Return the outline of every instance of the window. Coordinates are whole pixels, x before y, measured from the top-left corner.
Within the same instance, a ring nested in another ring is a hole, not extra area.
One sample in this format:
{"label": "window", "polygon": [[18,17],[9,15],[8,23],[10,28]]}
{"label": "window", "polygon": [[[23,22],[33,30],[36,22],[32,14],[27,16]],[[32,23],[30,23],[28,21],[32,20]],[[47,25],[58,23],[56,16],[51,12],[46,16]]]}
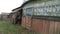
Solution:
{"label": "window", "polygon": [[23,16],[26,16],[26,9],[23,9]]}
{"label": "window", "polygon": [[55,7],[53,7],[54,16],[60,16],[60,6],[59,5],[55,5]]}
{"label": "window", "polygon": [[35,7],[34,10],[34,15],[42,15],[43,13],[44,12],[42,7]]}
{"label": "window", "polygon": [[33,14],[36,15],[37,15],[37,8],[34,8]]}
{"label": "window", "polygon": [[54,8],[56,8],[58,13],[60,13],[60,5],[58,5]]}
{"label": "window", "polygon": [[52,5],[52,6],[40,7],[35,8],[34,10],[37,10],[35,11],[37,15],[41,15],[50,16],[57,16],[56,13],[59,15],[58,13],[60,13],[60,6],[59,5],[55,6],[57,5]]}
{"label": "window", "polygon": [[44,12],[42,7],[38,7],[37,10],[37,15],[42,15],[43,13]]}
{"label": "window", "polygon": [[31,8],[27,8],[26,11],[26,15],[28,16],[32,16],[33,12],[33,9]]}

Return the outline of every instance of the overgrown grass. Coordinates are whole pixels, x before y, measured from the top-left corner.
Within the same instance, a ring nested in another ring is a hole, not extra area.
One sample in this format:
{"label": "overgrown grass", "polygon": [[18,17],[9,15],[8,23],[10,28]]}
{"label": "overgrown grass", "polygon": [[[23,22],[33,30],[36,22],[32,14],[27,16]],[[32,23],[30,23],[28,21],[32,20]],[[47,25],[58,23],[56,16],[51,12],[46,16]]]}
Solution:
{"label": "overgrown grass", "polygon": [[0,34],[21,34],[23,28],[19,25],[13,25],[12,23],[4,21],[0,21]]}
{"label": "overgrown grass", "polygon": [[36,32],[32,31],[26,31],[23,27],[19,25],[15,25],[10,22],[2,21],[0,21],[0,34],[38,34]]}

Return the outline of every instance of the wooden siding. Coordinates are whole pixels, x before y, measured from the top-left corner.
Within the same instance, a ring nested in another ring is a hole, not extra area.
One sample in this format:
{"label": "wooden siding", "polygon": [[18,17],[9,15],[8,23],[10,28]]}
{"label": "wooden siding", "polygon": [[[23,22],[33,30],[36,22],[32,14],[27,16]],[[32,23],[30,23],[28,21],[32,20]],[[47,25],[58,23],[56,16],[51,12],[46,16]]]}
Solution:
{"label": "wooden siding", "polygon": [[31,29],[31,18],[27,17],[22,17],[22,26],[28,28],[26,29]]}
{"label": "wooden siding", "polygon": [[22,20],[22,26],[26,28],[30,28],[28,27],[33,28],[31,29],[42,34],[58,34],[60,31],[60,22],[58,21],[47,20],[41,19],[32,18],[32,19],[27,17],[23,17]]}

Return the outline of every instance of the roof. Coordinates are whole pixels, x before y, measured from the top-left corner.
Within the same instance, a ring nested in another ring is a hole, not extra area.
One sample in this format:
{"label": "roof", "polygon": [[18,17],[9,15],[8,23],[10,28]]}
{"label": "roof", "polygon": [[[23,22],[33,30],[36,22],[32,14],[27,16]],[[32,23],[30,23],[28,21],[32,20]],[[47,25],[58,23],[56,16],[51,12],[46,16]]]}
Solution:
{"label": "roof", "polygon": [[24,2],[21,6],[21,8],[25,5],[33,1],[28,1]]}
{"label": "roof", "polygon": [[19,7],[12,10],[13,11],[18,9],[22,7]]}
{"label": "roof", "polygon": [[31,2],[37,1],[41,1],[45,2],[48,1],[52,1],[50,0],[31,0],[24,2],[21,6],[21,8],[27,4]]}
{"label": "roof", "polygon": [[[21,6],[12,10],[13,11],[20,8],[22,9],[22,7],[31,2],[36,1],[37,1],[39,0],[29,0],[29,1],[24,2]],[[48,1],[50,0],[44,0],[43,1]],[[42,1],[42,0],[40,0],[38,1],[41,1]]]}
{"label": "roof", "polygon": [[9,13],[3,13],[0,15],[9,15]]}
{"label": "roof", "polygon": [[[24,2],[21,6],[12,10],[12,11],[16,10],[20,8],[22,9],[22,7],[31,2],[36,1],[38,0],[30,0],[25,2]],[[42,0],[40,0],[40,1],[41,1]]]}
{"label": "roof", "polygon": [[12,11],[16,10],[20,8],[22,9],[22,7],[32,1],[27,1],[25,2],[19,7],[12,10]]}

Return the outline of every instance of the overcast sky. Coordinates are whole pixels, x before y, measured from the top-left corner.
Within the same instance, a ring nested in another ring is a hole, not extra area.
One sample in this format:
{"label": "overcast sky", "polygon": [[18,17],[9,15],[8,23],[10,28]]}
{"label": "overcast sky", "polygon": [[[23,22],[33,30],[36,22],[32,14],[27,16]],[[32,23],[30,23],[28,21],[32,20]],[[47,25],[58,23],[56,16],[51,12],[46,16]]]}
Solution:
{"label": "overcast sky", "polygon": [[23,0],[0,0],[0,15],[3,11],[4,12],[10,13],[12,9],[16,8],[20,6],[21,6],[21,5],[23,2]]}

